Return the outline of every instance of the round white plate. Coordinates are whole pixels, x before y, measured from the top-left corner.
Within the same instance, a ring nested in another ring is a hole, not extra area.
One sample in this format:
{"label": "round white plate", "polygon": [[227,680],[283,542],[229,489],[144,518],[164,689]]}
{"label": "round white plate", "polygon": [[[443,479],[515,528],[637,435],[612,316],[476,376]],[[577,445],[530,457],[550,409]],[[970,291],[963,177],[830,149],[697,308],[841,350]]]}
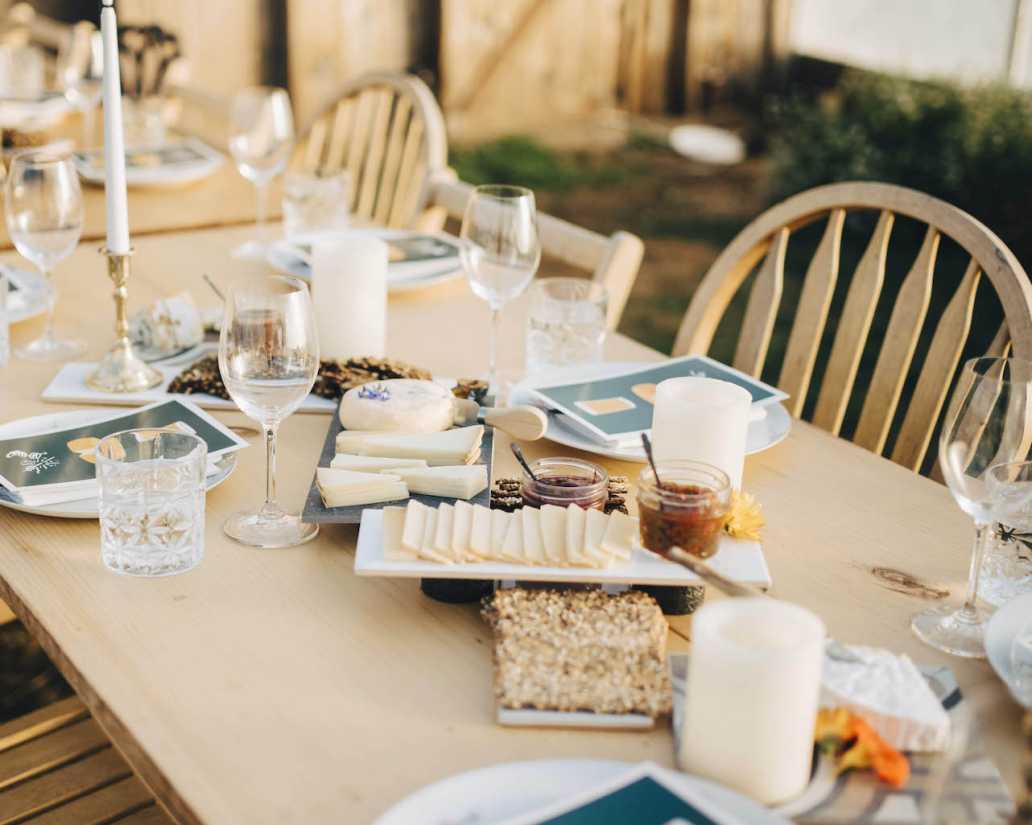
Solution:
{"label": "round white plate", "polygon": [[[184,140],[175,140],[162,145],[130,149],[128,154],[135,152],[174,152],[180,149],[191,153],[188,162],[161,163],[153,166],[137,167],[127,164],[126,182],[129,187],[177,187],[196,182],[210,176],[221,167],[225,160],[223,155],[199,139],[189,138]],[[81,177],[88,182],[97,185],[103,185],[106,180],[99,150],[85,153],[79,151],[75,155],[75,165]]]}
{"label": "round white plate", "polygon": [[[125,409],[96,409],[68,411],[57,413],[50,413],[14,421],[0,426],[0,438],[10,438],[33,434],[40,434],[73,427],[86,425],[109,417],[113,414],[123,414]],[[97,519],[99,516],[97,498],[76,501],[62,502],[34,507],[0,499],[0,506],[26,513],[61,518]],[[207,490],[211,490],[227,479],[236,467],[236,452],[223,455],[216,463],[219,471],[207,478]]]}
{"label": "round white plate", "polygon": [[9,284],[17,284],[18,288],[12,291],[9,286],[7,301],[8,322],[12,324],[17,323],[39,316],[46,311],[49,288],[44,278],[36,272],[7,266],[2,266],[3,270],[7,276]]}
{"label": "round white plate", "polygon": [[[493,825],[612,779],[630,768],[632,763],[600,760],[541,760],[500,764],[460,774],[425,787],[394,806],[375,821],[376,825]],[[707,780],[661,768],[662,775],[675,786],[695,793],[725,810],[729,816],[752,825],[788,825],[788,821],[743,796]]]}
{"label": "round white plate", "polygon": [[[629,362],[610,362],[591,367],[579,366],[550,369],[525,380],[513,387],[510,396],[510,405],[536,404],[529,391],[534,387],[571,381],[602,379],[644,366],[646,364]],[[563,415],[557,412],[550,412],[546,438],[568,447],[614,459],[640,463],[644,463],[646,459],[643,449],[639,446],[617,447],[606,446],[590,439],[563,422]],[[746,454],[753,454],[768,449],[786,438],[791,428],[791,416],[782,404],[769,404],[761,409],[767,414],[750,422],[747,435]]]}
{"label": "round white plate", "polygon": [[985,635],[985,646],[989,662],[998,675],[1010,689],[1016,700],[1022,703],[1013,684],[1014,677],[1010,657],[1013,641],[1024,625],[1032,620],[1032,592],[1018,597],[1006,603],[995,612],[987,624]]}
{"label": "round white plate", "polygon": [[[297,253],[294,244],[310,242],[320,238],[372,235],[388,240],[393,236],[412,234],[399,230],[384,230],[353,229],[328,232],[302,234],[290,239],[281,239],[271,244],[267,251],[267,260],[276,269],[306,281],[310,280],[311,272],[309,263]],[[463,272],[461,265],[445,263],[439,270],[412,276],[388,266],[388,288],[390,293],[397,293],[430,287],[462,276]]]}

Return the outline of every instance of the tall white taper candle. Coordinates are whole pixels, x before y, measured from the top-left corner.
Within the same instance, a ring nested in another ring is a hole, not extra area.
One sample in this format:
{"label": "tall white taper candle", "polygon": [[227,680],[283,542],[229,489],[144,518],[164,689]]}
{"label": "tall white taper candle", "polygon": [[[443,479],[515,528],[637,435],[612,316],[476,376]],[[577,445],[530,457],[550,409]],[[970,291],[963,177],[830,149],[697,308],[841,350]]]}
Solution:
{"label": "tall white taper candle", "polygon": [[103,103],[105,182],[107,241],[107,251],[116,254],[128,254],[130,250],[122,109],[116,16],[112,0],[103,0],[101,19],[104,64],[103,69]]}

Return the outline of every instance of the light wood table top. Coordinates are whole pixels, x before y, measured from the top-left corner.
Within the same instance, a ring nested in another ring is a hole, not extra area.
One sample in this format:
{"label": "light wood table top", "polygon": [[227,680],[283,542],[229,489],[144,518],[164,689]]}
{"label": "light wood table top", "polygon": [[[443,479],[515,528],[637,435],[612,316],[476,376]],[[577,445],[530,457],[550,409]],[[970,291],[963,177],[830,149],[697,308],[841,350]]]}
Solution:
{"label": "light wood table top", "polygon": [[[134,767],[183,824],[370,822],[391,804],[429,782],[490,763],[538,758],[586,757],[673,762],[670,732],[630,733],[502,729],[493,720],[490,634],[474,607],[438,604],[422,596],[416,581],[358,578],[352,572],[355,527],[327,527],[315,542],[296,549],[264,551],[241,547],[222,537],[221,524],[232,511],[261,499],[264,453],[257,447],[243,451],[237,473],[208,497],[205,561],[193,572],[167,579],[141,580],[110,575],[100,564],[98,525],[0,512],[0,593],[38,637]],[[763,539],[777,594],[819,612],[836,639],[906,651],[919,662],[951,665],[964,689],[984,684],[991,695],[991,717],[981,720],[990,750],[1015,794],[1018,788],[1019,713],[985,663],[955,659],[926,648],[908,631],[909,616],[946,588],[959,600],[965,579],[972,528],[943,487],[798,421],[785,442],[747,461],[745,484],[763,503],[768,523]],[[487,311],[461,280],[390,301],[389,353],[453,377],[485,372]],[[133,305],[186,288],[208,301],[200,276],[206,270],[219,280],[259,267],[227,254],[249,231],[243,228],[139,237],[130,294]],[[63,291],[57,321],[88,339],[96,356],[110,339],[111,306],[101,258],[84,244],[58,272]],[[328,421],[325,416],[294,415],[281,428],[280,490],[285,503],[298,508],[309,485]],[[13,360],[0,374],[0,422],[53,409],[38,398],[55,369]],[[521,363],[523,306],[519,301],[504,312],[502,360],[511,367]],[[606,343],[610,360],[656,360],[660,354],[615,334]],[[691,621],[672,619],[674,649],[684,649]],[[14,329],[16,341],[37,331],[31,322]],[[637,473],[638,466],[609,462],[612,472]],[[568,451],[542,441],[529,452]],[[242,414],[219,414],[229,423],[245,423]]]}

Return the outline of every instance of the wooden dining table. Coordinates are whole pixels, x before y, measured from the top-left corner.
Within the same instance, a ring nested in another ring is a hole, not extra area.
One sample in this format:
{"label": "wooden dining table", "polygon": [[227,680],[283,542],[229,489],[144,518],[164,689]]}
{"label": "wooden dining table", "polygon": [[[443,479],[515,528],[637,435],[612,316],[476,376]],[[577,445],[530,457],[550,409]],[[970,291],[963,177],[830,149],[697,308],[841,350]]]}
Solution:
{"label": "wooden dining table", "polygon": [[[172,815],[183,825],[371,822],[394,803],[425,785],[459,772],[507,761],[584,757],[673,764],[672,736],[666,721],[648,733],[504,728],[495,723],[490,633],[475,605],[443,604],[423,596],[416,580],[357,577],[353,569],[357,528],[325,525],[316,541],[294,549],[260,550],[234,544],[221,531],[228,514],[262,499],[265,456],[254,429],[234,475],[207,496],[204,561],[190,573],[156,580],[115,576],[101,565],[97,522],[55,519],[0,510],[0,592],[70,682],[115,744]],[[1015,796],[1019,788],[1019,711],[985,662],[951,657],[926,647],[909,632],[910,615],[932,604],[962,599],[973,529],[944,487],[799,420],[783,442],[747,459],[744,486],[761,502],[767,523],[761,536],[776,595],[818,612],[833,638],[907,653],[918,663],[952,667],[963,690],[980,695],[978,731]],[[446,377],[485,374],[488,308],[458,279],[426,290],[390,298],[387,353]],[[263,264],[235,259],[229,253],[251,232],[247,226],[138,235],[130,291],[133,307],[188,288],[202,305],[215,300],[200,278],[207,271],[219,283],[268,271]],[[91,357],[98,357],[112,341],[112,305],[102,259],[92,244],[84,244],[57,269],[59,327],[89,340]],[[280,427],[279,489],[283,503],[298,510],[310,485],[329,421],[327,415],[295,414]],[[0,372],[0,423],[63,408],[39,399],[58,367],[13,359]],[[526,305],[520,298],[503,310],[500,361],[511,376],[521,371]],[[609,361],[657,361],[664,355],[619,334],[610,334],[604,351]],[[671,650],[689,650],[691,617],[669,617]],[[545,441],[524,445],[530,455],[571,454],[569,449]],[[610,472],[635,477],[641,466],[603,459]],[[515,474],[507,450],[497,450],[495,475]],[[14,327],[15,344],[40,331],[37,321]],[[255,426],[239,413],[216,413],[230,425]]]}

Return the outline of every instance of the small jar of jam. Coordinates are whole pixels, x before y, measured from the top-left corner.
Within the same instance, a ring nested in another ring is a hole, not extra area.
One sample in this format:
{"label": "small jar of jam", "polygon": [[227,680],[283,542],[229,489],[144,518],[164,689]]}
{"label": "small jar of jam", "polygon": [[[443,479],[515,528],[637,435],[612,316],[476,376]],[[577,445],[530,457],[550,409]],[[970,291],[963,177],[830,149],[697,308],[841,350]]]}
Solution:
{"label": "small jar of jam", "polygon": [[584,509],[604,509],[608,496],[609,475],[605,469],[593,463],[570,458],[545,458],[530,463],[536,481],[524,472],[522,482],[521,492],[524,504],[539,508],[547,504],[564,507],[574,503]]}
{"label": "small jar of jam", "polygon": [[683,460],[658,463],[657,468],[662,484],[660,488],[651,467],[647,466],[640,475],[637,498],[639,513],[640,535],[642,546],[663,556],[674,545],[695,556],[706,558],[715,554],[730,509],[731,489],[729,477],[717,467],[701,462]]}

